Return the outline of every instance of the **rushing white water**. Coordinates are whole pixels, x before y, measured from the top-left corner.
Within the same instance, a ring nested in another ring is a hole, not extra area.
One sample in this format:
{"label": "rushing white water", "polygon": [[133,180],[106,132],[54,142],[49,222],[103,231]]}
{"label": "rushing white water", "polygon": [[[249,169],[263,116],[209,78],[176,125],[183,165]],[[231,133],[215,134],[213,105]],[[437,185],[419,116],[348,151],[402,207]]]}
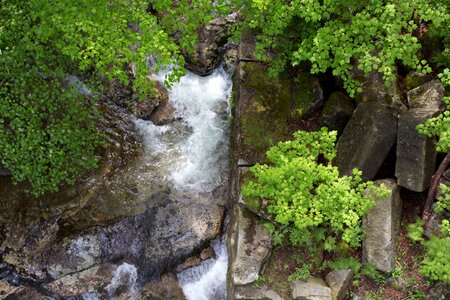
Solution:
{"label": "rushing white water", "polygon": [[[159,162],[158,167],[162,173],[171,174],[167,178],[176,189],[204,192],[213,188],[226,164],[226,157],[228,149],[227,120],[226,121],[228,99],[231,92],[231,80],[229,75],[222,70],[216,70],[211,76],[202,77],[188,72],[169,92],[169,100],[175,109],[177,119],[182,120],[163,126],[156,126],[149,121],[137,120],[136,125],[143,136],[147,149],[151,152],[153,162]],[[165,73],[161,72],[156,78],[163,82]]]}
{"label": "rushing white water", "polygon": [[187,299],[188,300],[226,300],[226,288],[225,290],[228,257],[225,240],[221,239],[213,242],[212,245],[217,257],[203,262],[198,266],[190,268],[178,274],[178,279]]}

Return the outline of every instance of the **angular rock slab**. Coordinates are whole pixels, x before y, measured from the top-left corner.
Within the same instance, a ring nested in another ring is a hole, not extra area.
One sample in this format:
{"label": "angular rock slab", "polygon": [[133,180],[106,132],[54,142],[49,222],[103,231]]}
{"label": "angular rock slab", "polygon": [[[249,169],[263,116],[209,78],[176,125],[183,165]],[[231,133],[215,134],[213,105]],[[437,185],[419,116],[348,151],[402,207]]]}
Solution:
{"label": "angular rock slab", "polygon": [[422,192],[429,187],[431,178],[435,170],[436,154],[435,138],[431,138],[419,133],[416,128],[417,125],[422,123],[428,119],[436,116],[439,112],[438,110],[420,109],[414,109],[401,113],[399,120],[397,146],[397,156],[395,174],[398,180],[398,185],[416,192]]}
{"label": "angular rock slab", "polygon": [[272,238],[266,229],[261,225],[256,223],[256,216],[239,206],[237,207],[238,213],[236,214],[237,222],[235,237],[236,244],[235,253],[231,259],[230,272],[232,283],[235,285],[245,285],[250,284],[257,280],[261,271],[270,255],[272,244]]}
{"label": "angular rock slab", "polygon": [[349,290],[353,281],[354,273],[351,269],[346,269],[344,270],[334,271],[329,273],[326,277],[326,281],[331,290],[332,295],[334,299],[339,300],[343,300],[346,294]]}
{"label": "angular rock slab", "polygon": [[395,142],[397,137],[397,119],[392,110],[381,104],[373,102],[359,104],[343,132],[336,145],[337,153],[334,163],[338,168],[341,175],[351,175],[354,168],[357,168],[362,171],[362,179],[365,181],[372,179],[375,175]]}
{"label": "angular rock slab", "polygon": [[368,263],[373,265],[379,270],[385,272],[391,272],[395,264],[396,252],[396,239],[399,233],[402,206],[402,202],[400,196],[399,188],[394,179],[383,179],[375,182],[376,185],[384,184],[390,193],[386,198],[382,199],[375,197],[376,204],[363,219],[363,229],[366,234],[363,241],[363,259],[364,263]]}
{"label": "angular rock slab", "polygon": [[293,299],[298,300],[332,300],[332,296],[331,289],[327,286],[323,280],[314,277],[310,277],[305,281],[294,281],[292,284],[293,289],[292,294]]}
{"label": "angular rock slab", "polygon": [[239,300],[282,300],[283,298],[273,290],[269,290],[266,286],[264,286],[257,288],[250,286],[237,286],[236,289],[233,300],[234,299]]}
{"label": "angular rock slab", "polygon": [[427,109],[434,111],[442,111],[444,108],[442,101],[444,94],[444,89],[440,81],[441,80],[432,80],[418,87],[407,92],[408,102],[410,109],[414,109],[418,108]]}

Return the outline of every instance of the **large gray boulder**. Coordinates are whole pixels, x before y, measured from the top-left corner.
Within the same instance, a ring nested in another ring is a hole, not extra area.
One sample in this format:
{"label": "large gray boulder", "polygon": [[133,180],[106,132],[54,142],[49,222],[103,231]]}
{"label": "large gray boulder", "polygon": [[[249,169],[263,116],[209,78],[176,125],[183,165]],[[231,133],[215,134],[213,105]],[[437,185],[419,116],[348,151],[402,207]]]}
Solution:
{"label": "large gray boulder", "polygon": [[379,270],[385,272],[391,272],[395,264],[396,252],[396,239],[399,233],[402,206],[402,202],[400,196],[399,188],[394,179],[385,179],[374,182],[378,186],[382,184],[391,192],[386,198],[382,199],[375,197],[376,204],[363,219],[363,228],[365,235],[363,242],[363,259],[364,263],[368,263],[373,265]]}
{"label": "large gray boulder", "polygon": [[231,280],[234,285],[245,285],[253,283],[257,280],[271,253],[272,241],[272,237],[264,227],[256,222],[256,217],[245,209],[237,205],[237,212],[234,227],[234,252],[229,263],[229,269]]}
{"label": "large gray boulder", "polygon": [[415,192],[422,192],[429,187],[431,178],[435,170],[436,154],[435,138],[431,138],[419,133],[416,128],[417,125],[422,123],[428,119],[437,115],[440,111],[425,109],[411,109],[413,110],[403,112],[400,116],[399,120],[397,144],[397,157],[395,169],[395,173],[399,185]]}
{"label": "large gray boulder", "polygon": [[340,175],[351,175],[354,168],[357,168],[362,171],[362,178],[364,181],[372,179],[374,177],[396,140],[397,134],[397,119],[392,110],[385,106],[376,102],[368,102],[359,104],[339,139],[336,146],[337,154],[334,163],[339,169]]}
{"label": "large gray boulder", "polygon": [[353,281],[354,273],[351,269],[343,269],[345,270],[334,271],[329,273],[326,277],[326,281],[331,290],[333,297],[333,299],[338,300],[343,300],[346,294],[349,290]]}
{"label": "large gray boulder", "polygon": [[292,284],[293,289],[292,294],[292,298],[296,300],[332,300],[332,296],[331,289],[327,286],[323,280],[315,277],[311,277],[306,280],[302,281],[294,281]]}
{"label": "large gray boulder", "polygon": [[443,281],[437,281],[433,286],[428,292],[426,298],[426,300],[445,300],[449,299],[450,295],[450,285],[447,283]]}
{"label": "large gray boulder", "polygon": [[442,100],[445,91],[440,80],[432,80],[422,85],[407,92],[408,104],[410,109],[418,109],[418,108],[431,110],[432,111],[443,111],[444,107]]}

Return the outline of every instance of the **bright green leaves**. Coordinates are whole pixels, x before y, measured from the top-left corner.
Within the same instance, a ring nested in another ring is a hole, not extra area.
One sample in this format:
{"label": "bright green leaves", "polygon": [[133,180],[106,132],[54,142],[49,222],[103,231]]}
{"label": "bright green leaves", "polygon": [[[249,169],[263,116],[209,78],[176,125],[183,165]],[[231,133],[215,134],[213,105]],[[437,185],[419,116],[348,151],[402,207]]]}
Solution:
{"label": "bright green leaves", "polygon": [[[250,169],[256,179],[247,183],[242,189],[244,196],[257,197],[268,200],[267,211],[273,215],[275,220],[284,229],[277,232],[273,227],[271,232],[276,233],[279,239],[283,231],[288,232],[290,241],[295,244],[308,243],[308,239],[324,242],[327,250],[331,250],[339,238],[353,246],[360,245],[362,233],[361,224],[361,218],[375,203],[373,197],[367,193],[366,188],[374,191],[376,196],[385,196],[385,188],[375,188],[372,182],[361,183],[360,171],[355,170],[354,175],[350,176],[339,177],[338,169],[329,163],[334,157],[336,153],[334,146],[336,139],[336,131],[329,132],[325,127],[317,132],[309,132],[299,131],[294,134],[294,140],[279,143],[267,152],[268,165],[256,165]],[[324,160],[328,163],[319,163],[318,160]],[[323,233],[321,235],[313,234],[319,232]]]}
{"label": "bright green leaves", "polygon": [[[431,69],[427,61],[420,58],[419,53],[421,46],[418,40],[418,25],[426,22],[430,31],[439,36],[446,36],[450,25],[449,8],[444,1],[372,1],[368,2],[336,0],[332,1],[290,1],[276,0],[272,1],[248,0],[250,3],[243,11],[246,16],[246,22],[252,28],[258,29],[261,33],[258,37],[257,57],[271,62],[271,73],[283,72],[286,64],[297,66],[303,62],[310,62],[312,73],[324,72],[328,69],[332,69],[334,75],[341,78],[348,93],[353,97],[358,90],[359,84],[353,77],[353,61],[358,69],[367,74],[374,71],[381,72],[386,83],[396,78],[396,65],[399,61],[409,68],[424,73],[429,73]],[[266,55],[267,52],[278,53],[275,57]]]}
{"label": "bright green leaves", "polygon": [[98,117],[95,104],[60,86],[66,75],[75,75],[97,91],[101,91],[106,80],[118,79],[126,85],[132,78],[133,90],[142,97],[147,97],[153,88],[148,77],[150,68],[154,70],[174,65],[173,71],[166,76],[166,86],[170,86],[185,74],[182,50],[193,50],[196,43],[196,28],[212,18],[217,6],[223,11],[225,1],[219,1],[215,4],[209,0],[181,1],[153,0],[149,1],[105,0],[92,1],[86,0],[69,1],[29,0],[0,0],[0,162],[11,171],[15,182],[27,181],[31,185],[33,194],[39,195],[47,191],[56,191],[62,183],[73,184],[85,170],[95,167],[97,160],[94,151],[99,142],[99,136],[95,124]]}

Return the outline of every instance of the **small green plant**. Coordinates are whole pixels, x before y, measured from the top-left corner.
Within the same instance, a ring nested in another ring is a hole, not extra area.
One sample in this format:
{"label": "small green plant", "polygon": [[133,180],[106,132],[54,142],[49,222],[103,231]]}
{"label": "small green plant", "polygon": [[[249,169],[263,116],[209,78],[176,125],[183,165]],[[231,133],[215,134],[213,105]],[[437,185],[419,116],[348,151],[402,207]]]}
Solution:
{"label": "small green plant", "polygon": [[301,267],[296,269],[293,273],[288,276],[288,280],[289,282],[306,279],[310,276],[310,274],[312,266],[309,264],[305,264]]}
{"label": "small green plant", "polygon": [[369,291],[365,293],[365,299],[368,300],[384,300],[383,296],[384,290],[382,289],[376,292],[374,291]]}
{"label": "small green plant", "polygon": [[394,279],[397,279],[402,277],[404,273],[404,269],[403,269],[399,267],[394,267],[390,273],[390,277]]}
{"label": "small green plant", "polygon": [[385,282],[385,276],[378,271],[374,266],[370,264],[366,264],[362,269],[361,274],[366,276],[375,281],[376,283],[381,284]]}
{"label": "small green plant", "polygon": [[426,298],[426,293],[423,291],[419,289],[415,290],[413,290],[409,292],[408,293],[407,299],[410,300],[425,300]]}
{"label": "small green plant", "polygon": [[265,282],[266,281],[265,276],[260,274],[256,280],[257,281],[254,281],[252,285],[254,288],[258,288],[262,286]]}
{"label": "small green plant", "polygon": [[[266,152],[267,160],[271,163],[266,165],[257,164],[250,169],[255,179],[250,181],[242,187],[243,195],[249,197],[258,197],[268,201],[267,211],[274,216],[275,224],[267,224],[266,227],[273,236],[275,244],[281,244],[287,237],[292,245],[305,245],[317,250],[316,244],[320,243],[324,245],[325,250],[330,251],[335,247],[337,241],[341,239],[350,245],[356,247],[360,245],[362,238],[362,218],[375,203],[373,196],[366,190],[371,190],[375,196],[382,198],[386,197],[387,191],[383,186],[376,188],[372,182],[361,182],[361,172],[355,169],[352,176],[340,176],[337,168],[330,163],[336,154],[335,146],[336,136],[336,131],[329,132],[325,127],[319,131],[315,132],[297,131],[294,135],[294,141],[280,142]],[[326,163],[318,163],[319,157],[325,159]]]}

